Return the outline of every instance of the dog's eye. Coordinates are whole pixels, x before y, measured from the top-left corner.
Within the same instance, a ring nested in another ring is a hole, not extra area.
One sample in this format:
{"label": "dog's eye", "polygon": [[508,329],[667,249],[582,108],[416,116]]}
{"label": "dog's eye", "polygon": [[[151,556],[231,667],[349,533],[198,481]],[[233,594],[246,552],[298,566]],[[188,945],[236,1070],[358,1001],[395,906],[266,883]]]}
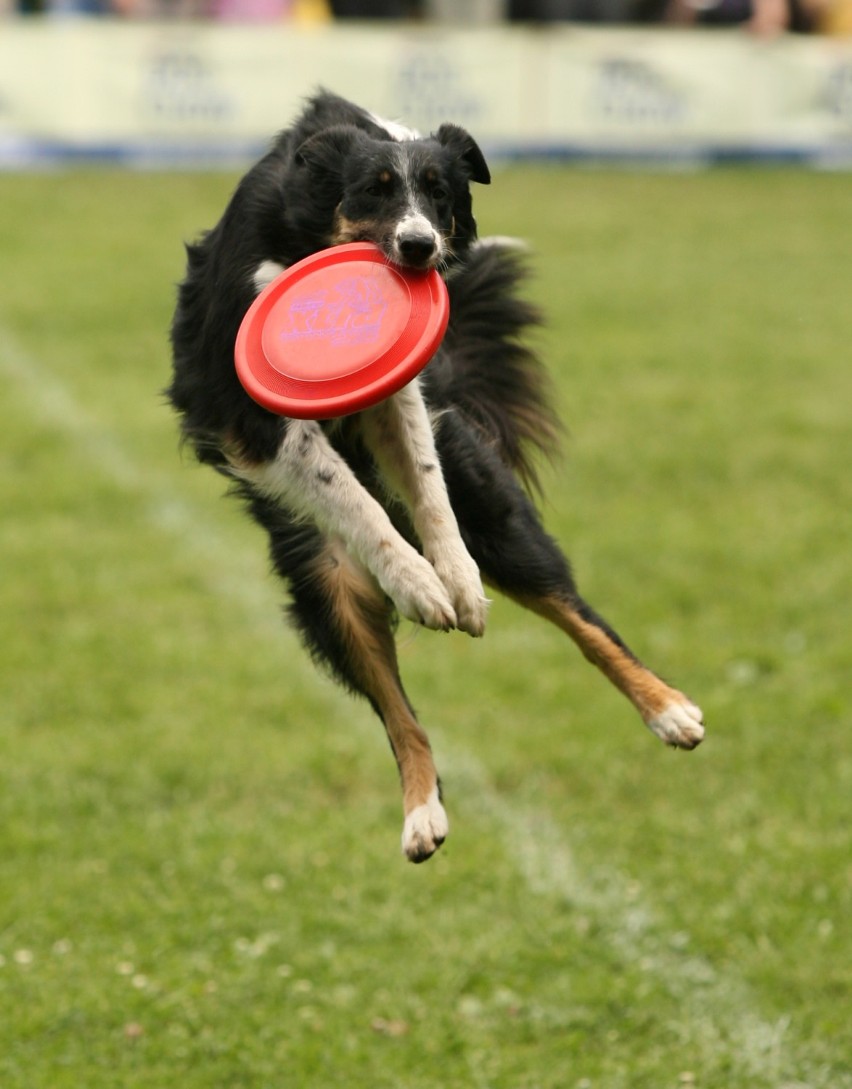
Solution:
{"label": "dog's eye", "polygon": [[394,181],[392,173],[388,170],[381,170],[364,188],[364,193],[369,196],[375,198],[384,196],[391,192],[394,186]]}
{"label": "dog's eye", "polygon": [[444,187],[437,185],[432,188],[431,194],[433,199],[437,201],[442,201],[448,198],[448,192]]}

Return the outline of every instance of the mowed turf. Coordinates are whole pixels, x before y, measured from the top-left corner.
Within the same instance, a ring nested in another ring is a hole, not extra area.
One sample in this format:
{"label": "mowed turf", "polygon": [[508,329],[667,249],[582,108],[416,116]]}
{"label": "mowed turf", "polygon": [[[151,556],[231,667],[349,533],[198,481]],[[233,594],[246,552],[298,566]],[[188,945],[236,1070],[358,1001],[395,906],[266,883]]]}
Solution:
{"label": "mowed turf", "polygon": [[744,171],[665,176],[515,168],[476,195],[481,232],[523,235],[534,246],[533,294],[550,318],[540,338],[569,428],[565,462],[545,470],[547,526],[566,543],[584,592],[641,656],[704,706],[709,737],[693,754],[666,750],[558,631],[498,600],[484,640],[400,629],[401,661],[410,694],[432,736],[445,787],[452,834],[436,858],[417,868],[402,860],[397,775],[378,722],[314,671],[279,618],[282,594],[267,573],[264,543],[213,474],[178,453],[175,424],[158,393],[168,380],[167,330],[185,241],[218,218],[234,177],[84,173],[0,177],[0,504],[0,1084],[6,1089],[265,1089],[342,1086],[346,1089],[836,1089],[850,1086],[850,904],[852,484],[852,308],[849,304],[852,177]]}

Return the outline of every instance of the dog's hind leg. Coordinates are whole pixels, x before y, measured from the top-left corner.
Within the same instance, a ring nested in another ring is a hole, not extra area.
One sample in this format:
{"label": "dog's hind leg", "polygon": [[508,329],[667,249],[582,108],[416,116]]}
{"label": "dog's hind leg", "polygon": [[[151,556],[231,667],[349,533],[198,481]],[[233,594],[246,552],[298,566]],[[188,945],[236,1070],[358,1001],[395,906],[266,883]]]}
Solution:
{"label": "dog's hind leg", "polygon": [[568,561],[557,544],[544,530],[535,508],[511,472],[492,449],[485,446],[457,414],[449,413],[440,419],[437,439],[448,490],[466,544],[487,583],[558,626],[571,637],[585,656],[632,702],[651,731],[668,745],[689,750],[698,745],[704,736],[701,710],[681,692],[673,688],[642,664],[613,629],[579,595]]}
{"label": "dog's hind leg", "polygon": [[703,715],[700,709],[681,692],[671,687],[640,662],[615,632],[575,591],[566,594],[565,589],[543,593],[513,594],[517,601],[557,625],[573,639],[587,659],[599,668],[632,702],[651,731],[672,748],[694,749],[704,737]]}
{"label": "dog's hind leg", "polygon": [[402,687],[398,669],[394,636],[392,607],[375,580],[338,540],[325,538],[306,529],[311,538],[311,546],[294,565],[293,551],[273,536],[272,552],[275,565],[290,583],[292,598],[291,615],[315,659],[329,666],[335,677],[351,690],[366,697],[383,722],[399,769],[403,794],[404,820],[402,847],[407,858],[418,863],[430,857],[444,841],[448,831],[448,820],[440,798],[440,787],[429,741],[419,723]]}

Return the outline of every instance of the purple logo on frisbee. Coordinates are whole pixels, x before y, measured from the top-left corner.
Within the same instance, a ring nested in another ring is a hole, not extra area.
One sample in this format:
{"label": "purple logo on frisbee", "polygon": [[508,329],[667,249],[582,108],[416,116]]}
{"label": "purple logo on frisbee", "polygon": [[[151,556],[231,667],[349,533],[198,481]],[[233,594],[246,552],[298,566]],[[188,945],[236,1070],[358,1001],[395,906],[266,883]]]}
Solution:
{"label": "purple logo on frisbee", "polygon": [[289,321],[278,334],[281,341],[321,340],[333,345],[344,347],[372,342],[379,337],[387,302],[379,284],[372,278],[353,276],[342,280],[333,286],[294,299],[287,311]]}

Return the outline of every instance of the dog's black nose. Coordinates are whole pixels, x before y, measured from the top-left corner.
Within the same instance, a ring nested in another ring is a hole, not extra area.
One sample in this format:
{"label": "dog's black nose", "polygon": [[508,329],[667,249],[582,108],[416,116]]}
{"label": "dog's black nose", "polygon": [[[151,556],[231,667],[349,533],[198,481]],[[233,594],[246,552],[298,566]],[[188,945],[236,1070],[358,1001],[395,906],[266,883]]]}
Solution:
{"label": "dog's black nose", "polygon": [[400,255],[404,261],[414,264],[423,264],[430,260],[435,253],[436,247],[434,236],[430,234],[420,233],[407,233],[399,236],[397,242]]}

